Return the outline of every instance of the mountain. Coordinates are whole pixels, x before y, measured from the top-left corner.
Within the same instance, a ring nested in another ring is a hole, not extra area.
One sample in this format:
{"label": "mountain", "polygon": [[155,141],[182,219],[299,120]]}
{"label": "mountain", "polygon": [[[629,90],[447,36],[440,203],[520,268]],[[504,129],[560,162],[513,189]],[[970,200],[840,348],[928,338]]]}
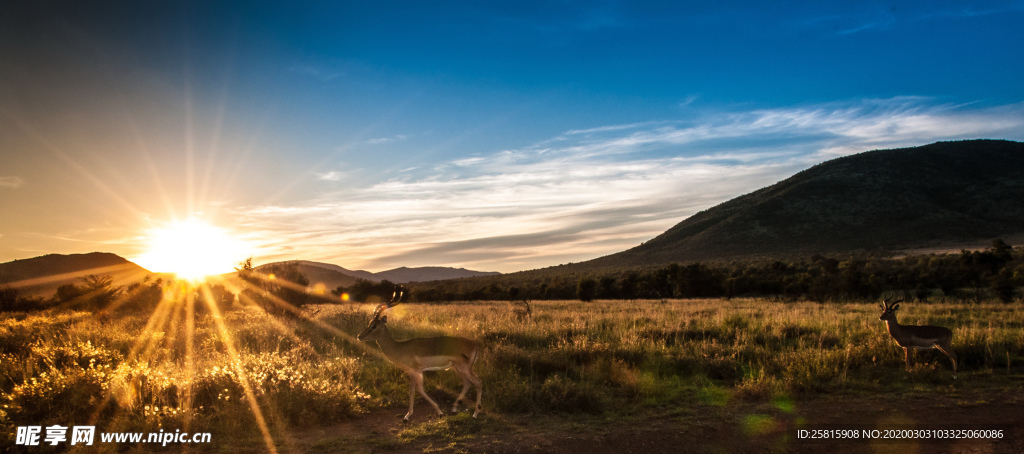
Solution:
{"label": "mountain", "polygon": [[65,255],[51,254],[33,258],[13,261],[0,264],[0,286],[16,288],[22,295],[51,296],[61,284],[80,283],[80,279],[88,275],[111,275],[114,279],[114,285],[121,285],[137,281],[153,273],[119,256],[109,253],[93,252],[95,253]]}
{"label": "mountain", "polygon": [[353,271],[336,265],[318,262],[300,260],[297,261],[276,262],[258,266],[257,270],[281,264],[296,264],[298,269],[310,282],[310,287],[315,287],[321,284],[327,289],[334,289],[340,286],[350,287],[359,279],[377,282],[385,279],[395,283],[420,282],[481,276],[496,275],[501,273],[493,272],[479,272],[460,268],[438,267],[426,267],[412,268],[402,267],[377,273],[358,270]]}
{"label": "mountain", "polygon": [[401,267],[375,274],[379,279],[386,279],[392,282],[398,283],[421,282],[455,279],[467,277],[490,276],[502,274],[497,272],[483,272],[468,270],[461,268],[439,267],[421,267],[413,268]]}
{"label": "mountain", "polygon": [[296,262],[300,265],[333,271],[356,279],[362,279],[374,281],[379,281],[380,279],[370,272],[361,270],[349,270],[340,266],[326,263],[301,260]]}
{"label": "mountain", "polygon": [[332,290],[340,286],[348,287],[356,283],[358,278],[337,270],[338,269],[351,272],[341,267],[328,268],[329,264],[318,264],[317,262],[301,261],[287,261],[285,262],[275,262],[257,266],[255,270],[264,271],[270,267],[293,263],[297,265],[298,270],[309,282],[309,287],[316,288],[321,288],[325,290]]}
{"label": "mountain", "polygon": [[887,253],[916,248],[938,248],[968,243],[983,244],[997,237],[1022,235],[1024,228],[1024,143],[992,140],[952,141],[911,148],[870,151],[825,162],[775,184],[731,200],[691,216],[655,238],[629,250],[575,265],[575,268],[604,268],[695,261],[747,259],[862,251]]}

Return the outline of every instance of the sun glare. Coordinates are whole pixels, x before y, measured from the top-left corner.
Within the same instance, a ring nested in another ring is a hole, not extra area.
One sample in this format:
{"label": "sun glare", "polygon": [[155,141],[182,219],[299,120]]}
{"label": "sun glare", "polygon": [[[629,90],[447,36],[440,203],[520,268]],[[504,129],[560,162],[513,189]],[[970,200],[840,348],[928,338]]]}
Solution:
{"label": "sun glare", "polygon": [[186,279],[197,280],[206,276],[231,272],[235,266],[248,255],[242,242],[234,238],[223,229],[211,225],[199,219],[188,219],[171,223],[163,227],[151,230],[148,234],[148,250],[136,261],[142,266],[154,272],[169,272]]}

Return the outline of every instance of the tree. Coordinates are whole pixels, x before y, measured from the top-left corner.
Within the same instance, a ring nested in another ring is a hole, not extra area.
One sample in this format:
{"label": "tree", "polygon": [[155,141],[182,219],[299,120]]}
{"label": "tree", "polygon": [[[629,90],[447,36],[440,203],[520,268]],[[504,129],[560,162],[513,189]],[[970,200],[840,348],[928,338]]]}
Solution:
{"label": "tree", "polygon": [[0,290],[0,311],[7,311],[16,310],[15,308],[18,301],[18,292],[16,289],[9,287],[2,287]]}
{"label": "tree", "polygon": [[1007,262],[1012,260],[1014,258],[1012,256],[1013,248],[1001,239],[996,239],[992,241],[992,246],[989,250],[990,254],[991,253],[1003,262]]}
{"label": "tree", "polygon": [[124,291],[124,301],[118,308],[122,310],[133,311],[152,311],[156,309],[163,297],[163,280],[158,278],[150,283],[148,275],[142,282],[137,282],[127,286]]}
{"label": "tree", "polygon": [[79,297],[85,293],[84,289],[71,283],[58,286],[54,296],[55,303],[67,303]]}
{"label": "tree", "polygon": [[577,287],[577,298],[584,302],[589,302],[593,300],[597,289],[598,283],[594,278],[584,277],[579,280]]}
{"label": "tree", "polygon": [[196,288],[196,292],[195,301],[203,303],[196,305],[197,312],[207,311],[210,309],[208,305],[213,304],[220,313],[230,310],[235,301],[236,295],[219,283]]}
{"label": "tree", "polygon": [[997,298],[1004,303],[1010,303],[1013,301],[1016,294],[1016,289],[1013,284],[1012,277],[1008,269],[1004,269],[999,273],[995,274],[990,281],[990,288]]}
{"label": "tree", "polygon": [[[377,302],[390,300],[396,290],[400,287],[392,282],[386,279],[379,282],[375,282],[363,279],[357,279],[356,283],[349,287],[341,286],[331,292],[337,296],[347,293],[350,301],[361,302]],[[417,291],[423,293],[421,300],[432,300],[442,298],[441,294],[424,289],[425,290]],[[403,299],[408,300],[412,299],[407,293]]]}
{"label": "tree", "polygon": [[673,279],[678,272],[679,264],[672,264],[667,267],[657,269],[651,276],[650,285],[650,290],[654,292],[658,298],[669,298],[673,296]]}
{"label": "tree", "polygon": [[620,286],[620,293],[623,299],[634,300],[637,298],[637,290],[639,278],[636,272],[632,273],[629,273],[626,277],[622,279]]}
{"label": "tree", "polygon": [[618,297],[618,293],[616,287],[616,280],[614,277],[606,276],[601,278],[599,282],[600,284],[601,294],[603,298],[609,299],[613,299]]}
{"label": "tree", "polygon": [[[80,306],[85,309],[102,309],[111,303],[122,291],[121,287],[113,286],[113,277],[110,275],[88,275],[80,279],[83,281],[83,287],[79,288],[72,287],[72,293],[76,289],[82,293],[71,299],[76,301],[76,306]],[[58,288],[58,295],[62,289]]]}

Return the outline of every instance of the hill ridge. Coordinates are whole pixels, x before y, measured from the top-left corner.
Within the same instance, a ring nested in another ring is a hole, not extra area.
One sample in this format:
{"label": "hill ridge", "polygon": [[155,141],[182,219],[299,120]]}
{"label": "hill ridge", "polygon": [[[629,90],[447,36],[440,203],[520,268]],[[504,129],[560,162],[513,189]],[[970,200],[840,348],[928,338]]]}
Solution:
{"label": "hill ridge", "polygon": [[155,274],[136,264],[113,253],[100,252],[81,254],[52,254],[0,263],[0,286],[9,286],[26,295],[50,296],[59,285],[76,282],[81,278],[90,274],[101,275],[112,275],[115,283],[119,285],[141,279],[147,275]]}
{"label": "hill ridge", "polygon": [[699,212],[673,226],[660,235],[631,249],[577,264],[584,267],[624,266],[707,260],[738,259],[783,255],[867,251],[890,251],[1024,233],[1024,207],[1018,201],[1024,199],[1024,143],[998,140],[972,140],[955,142],[940,142],[919,147],[868,151],[823,162],[776,183]]}
{"label": "hill ridge", "polygon": [[258,266],[257,269],[283,264],[296,263],[300,271],[310,282],[311,288],[320,285],[327,289],[333,289],[342,286],[348,287],[356,283],[357,279],[379,282],[385,279],[397,284],[482,276],[498,275],[502,273],[476,271],[460,268],[434,266],[422,267],[400,267],[375,273],[362,270],[352,270],[333,264],[303,260],[288,260],[268,263]]}

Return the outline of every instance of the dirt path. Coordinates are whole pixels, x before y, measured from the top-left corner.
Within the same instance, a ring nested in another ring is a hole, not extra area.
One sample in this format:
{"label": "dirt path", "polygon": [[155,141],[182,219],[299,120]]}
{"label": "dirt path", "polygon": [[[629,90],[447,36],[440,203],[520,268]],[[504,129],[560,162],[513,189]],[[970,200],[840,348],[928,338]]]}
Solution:
{"label": "dirt path", "polygon": [[[282,452],[395,452],[399,453],[450,452],[520,453],[541,452],[596,454],[605,453],[629,453],[646,454],[687,452],[710,453],[779,452],[808,453],[884,452],[901,453],[1024,453],[1024,397],[1019,393],[1004,392],[993,395],[978,392],[946,397],[911,397],[815,396],[760,403],[737,402],[722,406],[700,405],[685,409],[665,408],[655,413],[612,418],[574,415],[487,415],[475,421],[464,414],[438,419],[421,410],[409,424],[401,424],[402,407],[381,409],[344,423],[301,431],[292,440],[291,449],[283,447]],[[799,429],[855,429],[859,435],[865,430],[915,428],[941,429],[1003,429],[1004,439],[942,442],[835,440],[816,441],[797,438]]]}

